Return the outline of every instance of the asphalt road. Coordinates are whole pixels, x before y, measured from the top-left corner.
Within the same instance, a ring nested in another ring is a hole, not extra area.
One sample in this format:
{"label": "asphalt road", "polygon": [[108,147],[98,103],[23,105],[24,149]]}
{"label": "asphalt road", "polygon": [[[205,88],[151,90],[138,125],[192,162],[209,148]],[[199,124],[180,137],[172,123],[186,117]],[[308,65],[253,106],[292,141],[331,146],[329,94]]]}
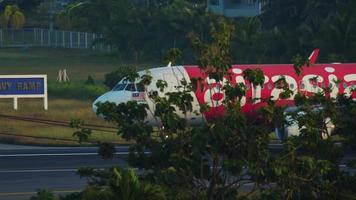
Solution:
{"label": "asphalt road", "polygon": [[[92,167],[100,169],[109,167],[114,165],[127,166],[126,162],[122,159],[128,152],[128,146],[117,147],[117,154],[113,160],[104,160],[97,156],[97,147],[35,147],[11,145],[0,144],[0,200],[19,200],[28,199],[35,194],[38,189],[45,189],[58,194],[63,194],[75,192],[83,190],[86,184],[86,179],[81,179],[76,173],[79,167]],[[339,167],[344,170],[356,173],[356,171],[348,169],[346,165],[346,160],[356,159],[356,151],[347,152]],[[282,149],[282,144],[272,144],[268,146],[272,152],[278,152]]]}
{"label": "asphalt road", "polygon": [[44,189],[52,191],[56,193],[64,194],[82,190],[85,186],[86,180],[79,177],[76,173],[79,167],[92,167],[100,169],[109,167],[113,165],[117,165],[126,166],[125,162],[121,157],[127,154],[127,147],[117,147],[117,154],[113,160],[102,160],[97,154],[97,148],[93,147],[77,147],[72,148],[64,147],[32,147],[12,145],[0,145],[0,200],[11,200],[28,199],[35,194],[38,189]]}

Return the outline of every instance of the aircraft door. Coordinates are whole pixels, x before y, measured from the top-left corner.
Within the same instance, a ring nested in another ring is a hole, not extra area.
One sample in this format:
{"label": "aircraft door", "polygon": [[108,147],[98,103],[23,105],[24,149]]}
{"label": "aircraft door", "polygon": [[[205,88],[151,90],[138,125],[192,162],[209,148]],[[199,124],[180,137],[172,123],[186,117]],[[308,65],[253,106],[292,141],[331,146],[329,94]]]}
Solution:
{"label": "aircraft door", "polygon": [[[179,74],[170,74],[168,73],[163,75],[164,80],[167,82],[167,90],[165,90],[165,92],[169,91],[170,92],[178,91],[179,88],[177,87],[181,85],[181,81],[183,78],[183,76]],[[187,112],[185,116],[186,116],[187,121],[188,121],[192,124],[197,124],[202,123],[203,119],[200,116],[195,114],[194,111],[195,108],[193,108],[193,112]],[[182,116],[185,115],[177,108],[176,107],[177,112]],[[191,93],[191,95],[194,95],[194,93]],[[193,102],[192,102],[193,104],[195,103]]]}

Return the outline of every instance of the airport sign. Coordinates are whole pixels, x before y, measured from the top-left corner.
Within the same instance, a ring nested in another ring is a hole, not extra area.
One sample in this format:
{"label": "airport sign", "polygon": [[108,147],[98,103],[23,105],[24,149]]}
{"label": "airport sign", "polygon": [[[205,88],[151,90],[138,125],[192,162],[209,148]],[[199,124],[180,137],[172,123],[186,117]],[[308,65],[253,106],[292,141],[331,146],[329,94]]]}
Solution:
{"label": "airport sign", "polygon": [[44,98],[44,109],[46,110],[48,109],[48,105],[47,82],[47,75],[0,75],[0,98],[14,98],[14,108],[16,111],[18,107],[17,104],[17,98]]}

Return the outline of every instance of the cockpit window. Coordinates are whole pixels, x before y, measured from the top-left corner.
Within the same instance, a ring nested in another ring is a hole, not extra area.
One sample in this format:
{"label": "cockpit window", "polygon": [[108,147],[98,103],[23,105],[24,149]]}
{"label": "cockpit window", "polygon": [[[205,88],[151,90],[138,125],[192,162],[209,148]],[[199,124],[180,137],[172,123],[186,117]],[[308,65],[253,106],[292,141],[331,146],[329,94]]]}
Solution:
{"label": "cockpit window", "polygon": [[118,84],[111,90],[115,91],[119,91],[123,90],[126,86],[128,84],[124,84],[120,83]]}
{"label": "cockpit window", "polygon": [[136,84],[130,83],[126,86],[125,90],[128,91],[136,91],[135,85]]}
{"label": "cockpit window", "polygon": [[123,91],[121,90],[136,92],[136,91],[140,92],[144,92],[145,90],[144,85],[140,83],[132,83],[124,79],[118,83],[112,90],[113,91]]}
{"label": "cockpit window", "polygon": [[119,91],[124,90],[128,83],[128,82],[125,78],[120,81],[119,82],[119,83],[115,85],[115,87],[111,90],[115,91]]}

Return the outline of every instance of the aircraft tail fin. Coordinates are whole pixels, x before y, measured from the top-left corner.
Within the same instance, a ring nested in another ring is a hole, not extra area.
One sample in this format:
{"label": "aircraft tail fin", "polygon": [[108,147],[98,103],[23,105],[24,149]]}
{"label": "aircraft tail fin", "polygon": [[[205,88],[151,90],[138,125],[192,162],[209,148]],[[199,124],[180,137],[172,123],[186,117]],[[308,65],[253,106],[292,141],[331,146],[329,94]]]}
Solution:
{"label": "aircraft tail fin", "polygon": [[310,64],[315,64],[319,54],[319,50],[321,49],[316,48],[318,49],[314,49],[314,50],[311,54],[308,59]]}

